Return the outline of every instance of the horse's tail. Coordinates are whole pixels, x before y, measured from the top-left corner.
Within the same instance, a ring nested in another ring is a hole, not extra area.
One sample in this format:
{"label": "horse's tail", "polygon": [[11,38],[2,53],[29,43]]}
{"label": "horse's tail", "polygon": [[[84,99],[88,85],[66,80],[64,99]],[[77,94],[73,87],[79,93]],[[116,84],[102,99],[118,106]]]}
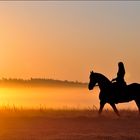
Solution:
{"label": "horse's tail", "polygon": [[128,93],[132,94],[130,95],[132,96],[136,99],[140,99],[140,84],[137,83],[133,83],[127,86],[128,88]]}

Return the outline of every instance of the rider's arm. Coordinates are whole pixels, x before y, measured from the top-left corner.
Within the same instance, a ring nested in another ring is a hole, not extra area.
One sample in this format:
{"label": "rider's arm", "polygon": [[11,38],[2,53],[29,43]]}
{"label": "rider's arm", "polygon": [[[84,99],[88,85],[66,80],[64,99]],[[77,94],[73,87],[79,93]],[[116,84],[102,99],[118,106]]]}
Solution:
{"label": "rider's arm", "polygon": [[117,78],[115,78],[111,80],[111,82],[116,81]]}

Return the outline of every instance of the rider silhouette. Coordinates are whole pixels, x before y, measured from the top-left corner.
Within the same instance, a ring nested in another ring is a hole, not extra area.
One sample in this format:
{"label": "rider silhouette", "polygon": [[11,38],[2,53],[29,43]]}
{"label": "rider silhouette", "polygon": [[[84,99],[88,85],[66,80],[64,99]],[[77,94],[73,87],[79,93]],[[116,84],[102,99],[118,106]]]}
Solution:
{"label": "rider silhouette", "polygon": [[117,77],[111,80],[113,81],[111,82],[116,81],[115,83],[116,83],[118,88],[120,89],[124,88],[125,85],[126,87],[126,83],[124,79],[125,74],[125,70],[123,62],[119,62],[118,64],[118,68]]}

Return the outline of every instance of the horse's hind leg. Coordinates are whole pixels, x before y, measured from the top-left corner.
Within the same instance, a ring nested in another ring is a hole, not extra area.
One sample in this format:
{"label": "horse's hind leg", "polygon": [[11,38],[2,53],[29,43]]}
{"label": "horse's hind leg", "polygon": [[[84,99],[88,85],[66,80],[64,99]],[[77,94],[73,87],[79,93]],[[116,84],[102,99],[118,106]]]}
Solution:
{"label": "horse's hind leg", "polygon": [[140,113],[140,100],[135,100],[137,106],[139,111],[139,115]]}
{"label": "horse's hind leg", "polygon": [[117,115],[120,116],[120,115],[114,103],[110,103],[110,104]]}

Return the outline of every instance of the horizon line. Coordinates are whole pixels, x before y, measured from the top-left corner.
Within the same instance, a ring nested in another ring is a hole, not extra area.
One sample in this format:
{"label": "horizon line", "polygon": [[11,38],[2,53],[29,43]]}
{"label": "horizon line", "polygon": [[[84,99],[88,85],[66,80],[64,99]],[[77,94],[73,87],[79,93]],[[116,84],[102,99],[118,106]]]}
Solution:
{"label": "horizon line", "polygon": [[86,82],[79,81],[77,80],[68,80],[64,79],[66,80],[58,79],[48,78],[44,77],[46,78],[37,77],[23,78],[8,78],[2,77],[1,79],[0,77],[0,81],[15,81],[13,80],[18,81],[27,81],[25,82],[30,81],[36,80],[49,81],[50,80],[51,81],[64,82],[73,83],[86,84],[88,83]]}

